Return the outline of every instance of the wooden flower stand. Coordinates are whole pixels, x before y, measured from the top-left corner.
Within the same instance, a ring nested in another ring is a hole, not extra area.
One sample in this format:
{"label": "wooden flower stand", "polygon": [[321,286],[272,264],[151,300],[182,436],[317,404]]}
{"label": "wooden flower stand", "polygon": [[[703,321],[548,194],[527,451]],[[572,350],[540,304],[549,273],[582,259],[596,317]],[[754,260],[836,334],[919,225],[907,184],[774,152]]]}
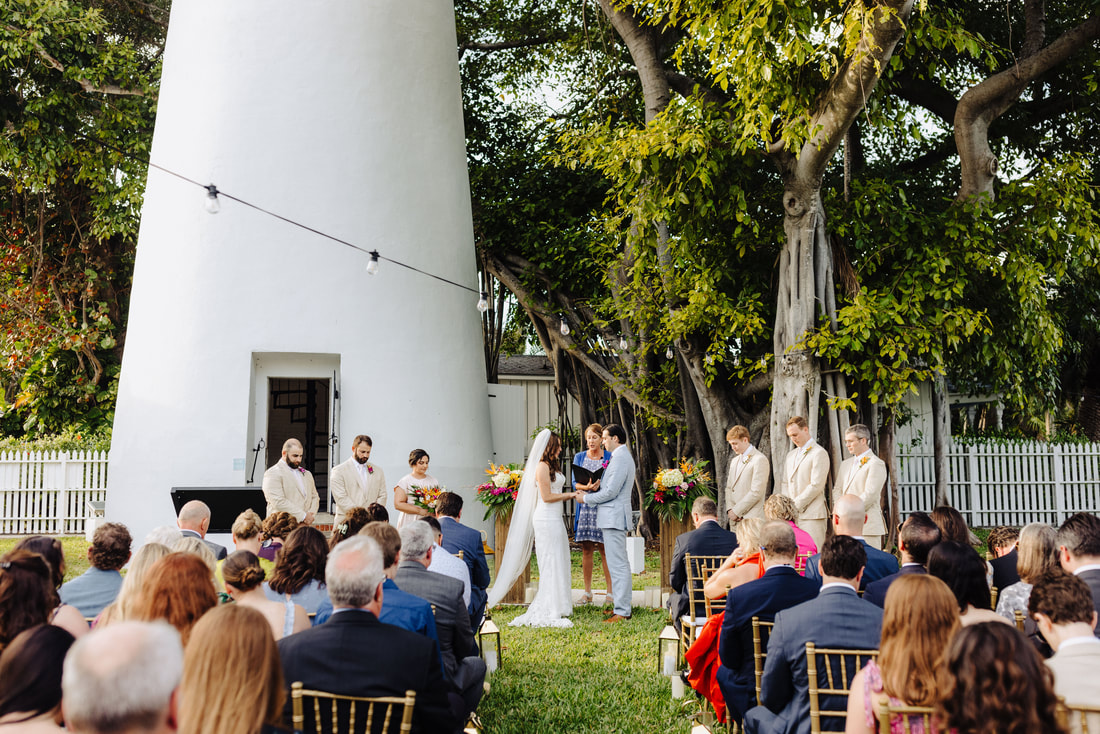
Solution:
{"label": "wooden flower stand", "polygon": [[[503,557],[506,545],[510,526],[511,512],[503,514],[498,512],[494,516],[495,543],[494,550],[494,573]],[[531,580],[530,560],[523,574],[515,583],[511,589],[502,599],[502,603],[515,604],[522,604],[526,602],[526,584]]]}
{"label": "wooden flower stand", "polygon": [[660,580],[662,587],[662,591],[671,591],[669,580],[673,560],[675,541],[679,535],[694,529],[689,512],[685,518],[660,521],[659,529],[660,575]]}

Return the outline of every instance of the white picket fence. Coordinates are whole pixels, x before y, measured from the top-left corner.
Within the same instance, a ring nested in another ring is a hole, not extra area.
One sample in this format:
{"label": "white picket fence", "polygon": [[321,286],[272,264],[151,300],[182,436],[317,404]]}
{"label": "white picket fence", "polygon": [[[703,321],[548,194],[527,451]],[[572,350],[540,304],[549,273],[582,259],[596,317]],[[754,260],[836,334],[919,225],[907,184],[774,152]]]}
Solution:
{"label": "white picket fence", "polygon": [[38,452],[13,451],[0,453],[0,535],[23,535],[28,534],[71,535],[84,533],[88,501],[104,501],[106,494],[108,460],[106,452],[79,451],[75,452]]}
{"label": "white picket fence", "polygon": [[[1083,511],[1095,513],[1100,511],[1100,444],[1056,444],[1040,442],[1014,442],[1006,444],[950,445],[948,455],[950,478],[948,485],[950,504],[961,512],[971,526],[988,527],[999,525],[1021,526],[1031,522],[1045,522],[1057,525],[1073,513]],[[916,510],[931,511],[935,506],[934,461],[930,447],[918,453],[906,454],[899,451],[900,510],[902,514]]]}

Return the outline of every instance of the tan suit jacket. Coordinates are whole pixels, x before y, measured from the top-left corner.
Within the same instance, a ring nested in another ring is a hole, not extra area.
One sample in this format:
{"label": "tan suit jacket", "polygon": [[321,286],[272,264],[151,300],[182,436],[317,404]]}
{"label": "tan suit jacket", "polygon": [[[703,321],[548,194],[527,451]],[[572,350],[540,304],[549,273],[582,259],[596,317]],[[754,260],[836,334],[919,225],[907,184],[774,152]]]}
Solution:
{"label": "tan suit jacket", "polygon": [[830,460],[827,452],[815,442],[810,445],[794,449],[788,453],[785,464],[786,477],[784,493],[794,501],[800,520],[826,519],[828,515],[825,499],[825,485],[828,478]]}
{"label": "tan suit jacket", "polygon": [[319,507],[319,498],[312,474],[308,471],[301,472],[307,494],[302,493],[294,476],[295,472],[282,459],[265,471],[262,487],[267,503],[267,515],[281,511],[287,512],[294,516],[299,522],[303,521],[308,513],[316,514]]}
{"label": "tan suit jacket", "polygon": [[770,463],[764,454],[750,446],[742,456],[735,455],[730,464],[726,488],[726,507],[741,518],[764,517],[763,504],[770,474]]}
{"label": "tan suit jacket", "polygon": [[367,466],[372,470],[367,476],[367,481],[363,483],[355,457],[351,457],[331,470],[329,486],[331,497],[335,505],[334,525],[339,525],[344,515],[354,507],[365,507],[375,502],[384,506],[387,501],[387,487],[382,469],[368,461]]}
{"label": "tan suit jacket", "polygon": [[[1054,688],[1058,696],[1064,698],[1067,704],[1083,704],[1096,705],[1100,698],[1100,677],[1097,673],[1100,668],[1100,644],[1089,643],[1062,648],[1046,661],[1055,676]],[[1087,720],[1090,732],[1100,731],[1100,714],[1089,714]],[[1070,734],[1077,734],[1082,731],[1079,714],[1074,714],[1071,720]]]}
{"label": "tan suit jacket", "polygon": [[885,463],[872,453],[861,467],[856,457],[851,457],[842,462],[833,489],[833,507],[843,494],[855,494],[863,500],[867,518],[863,530],[863,535],[886,535],[886,528],[881,507],[881,493],[887,478],[887,471]]}

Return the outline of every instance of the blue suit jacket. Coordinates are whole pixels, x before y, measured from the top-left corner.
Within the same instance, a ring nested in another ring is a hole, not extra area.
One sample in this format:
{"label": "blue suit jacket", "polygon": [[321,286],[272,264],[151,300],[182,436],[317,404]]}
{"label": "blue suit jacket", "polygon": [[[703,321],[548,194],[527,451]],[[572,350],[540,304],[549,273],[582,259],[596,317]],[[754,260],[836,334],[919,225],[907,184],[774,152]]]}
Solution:
{"label": "blue suit jacket", "polygon": [[[861,582],[860,589],[865,590],[868,584],[899,572],[899,563],[897,558],[892,554],[873,548],[861,538],[860,541],[863,545],[867,555],[867,560]],[[822,583],[822,576],[820,572],[820,553],[812,556],[808,559],[805,576],[815,580],[819,587]]]}
{"label": "blue suit jacket", "polygon": [[803,578],[792,566],[770,567],[763,577],[738,587],[728,595],[719,643],[719,654],[722,664],[717,671],[717,680],[735,720],[739,720],[755,703],[755,679],[752,634],[752,617],[757,616],[766,621],[772,621],[778,612],[813,599],[818,595],[819,587],[814,581]]}
{"label": "blue suit jacket", "polygon": [[[735,533],[724,529],[715,521],[707,521],[695,530],[682,534],[676,538],[670,576],[670,584],[674,592],[670,597],[670,610],[675,620],[688,613],[687,574],[685,563],[685,555],[689,553],[693,555],[728,556],[739,545]],[[696,616],[705,616],[705,605],[700,602],[692,613]],[[701,582],[696,588],[701,589]]]}
{"label": "blue suit jacket", "polygon": [[915,574],[926,574],[927,572],[923,566],[917,565],[903,566],[897,573],[890,575],[866,585],[865,592],[863,598],[881,608],[884,608],[885,598],[887,592],[890,585],[895,580],[902,575]]}
{"label": "blue suit jacket", "polygon": [[634,460],[628,448],[624,446],[613,454],[609,464],[605,471],[598,491],[584,496],[584,504],[598,505],[597,527],[630,531],[633,527],[631,504],[631,500],[636,468]]}
{"label": "blue suit jacket", "polygon": [[[878,649],[881,635],[882,610],[859,598],[851,587],[831,587],[820,592],[816,598],[778,613],[770,639],[762,682],[762,706],[753,707],[745,716],[746,734],[808,734],[810,727],[808,683],[805,643],[813,641],[819,647],[855,649]],[[838,710],[846,705],[846,698],[824,696],[821,702],[823,709]],[[830,717],[822,722],[824,726],[844,726],[844,719]]]}
{"label": "blue suit jacket", "polygon": [[442,534],[441,546],[449,552],[457,555],[458,551],[463,551],[463,560],[469,569],[471,584],[471,597],[468,611],[472,621],[479,620],[485,608],[487,597],[486,589],[490,583],[490,577],[480,532],[460,523],[452,517],[443,516],[439,518]]}

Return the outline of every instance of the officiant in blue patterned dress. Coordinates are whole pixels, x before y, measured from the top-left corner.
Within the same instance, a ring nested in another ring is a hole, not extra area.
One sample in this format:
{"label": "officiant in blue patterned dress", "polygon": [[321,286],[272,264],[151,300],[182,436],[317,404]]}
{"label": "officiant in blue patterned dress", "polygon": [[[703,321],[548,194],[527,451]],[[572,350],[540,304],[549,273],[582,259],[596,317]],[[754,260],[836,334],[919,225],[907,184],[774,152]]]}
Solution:
{"label": "officiant in blue patterned dress", "polygon": [[[584,605],[592,602],[592,583],[594,556],[594,551],[599,547],[606,586],[605,603],[610,600],[612,595],[611,580],[603,547],[603,535],[597,524],[597,506],[577,503],[575,517],[574,540],[582,546],[582,567],[585,591],[580,601]],[[587,450],[577,453],[572,461],[574,465],[593,471],[606,467],[611,457],[611,453],[603,449],[601,444],[603,428],[600,424],[591,424],[585,430],[585,439]],[[572,483],[574,491],[578,490],[595,491],[598,487],[598,481],[586,484],[578,484],[574,475]]]}

